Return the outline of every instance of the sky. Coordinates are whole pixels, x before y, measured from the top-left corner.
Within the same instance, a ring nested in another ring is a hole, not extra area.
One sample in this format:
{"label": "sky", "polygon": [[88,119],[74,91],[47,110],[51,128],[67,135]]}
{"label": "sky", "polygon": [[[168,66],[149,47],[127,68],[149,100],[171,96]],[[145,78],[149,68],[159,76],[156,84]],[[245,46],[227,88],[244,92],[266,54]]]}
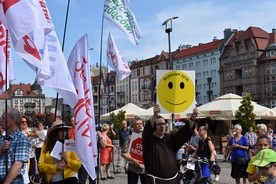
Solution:
{"label": "sky", "polygon": [[[241,30],[245,30],[250,26],[259,27],[270,33],[276,26],[275,10],[276,4],[276,0],[177,0],[129,0],[133,11],[141,30],[143,36],[136,47],[127,38],[122,31],[117,28],[112,22],[104,19],[102,30],[102,21],[104,0],[70,0],[69,13],[64,44],[64,55],[67,60],[72,49],[76,43],[84,34],[88,34],[90,48],[92,49],[90,53],[91,63],[92,67],[100,63],[100,49],[102,44],[102,65],[106,65],[106,45],[109,31],[111,31],[116,44],[126,61],[140,60],[149,58],[154,56],[160,54],[162,50],[168,51],[168,36],[162,23],[169,18],[177,16],[179,18],[172,20],[172,26],[173,30],[170,35],[172,51],[176,50],[180,44],[198,45],[200,43],[206,43],[211,42],[214,37],[222,40],[224,29],[229,28]],[[53,23],[61,44],[63,43],[66,10],[68,4],[68,0],[46,0],[47,5],[52,18]],[[13,58],[15,78],[14,83],[33,83],[35,79],[35,73],[14,53]],[[52,89],[43,86],[43,93],[48,97],[56,97],[56,92]],[[103,38],[101,42],[101,30],[103,33]]]}

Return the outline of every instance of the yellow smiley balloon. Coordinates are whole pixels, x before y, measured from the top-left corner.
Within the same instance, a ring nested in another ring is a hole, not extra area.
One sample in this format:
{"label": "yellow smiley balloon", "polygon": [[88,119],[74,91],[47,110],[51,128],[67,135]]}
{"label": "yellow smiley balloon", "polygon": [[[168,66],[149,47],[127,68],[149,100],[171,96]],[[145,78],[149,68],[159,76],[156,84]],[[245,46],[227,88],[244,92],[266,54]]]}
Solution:
{"label": "yellow smiley balloon", "polygon": [[173,113],[180,113],[186,110],[191,106],[194,101],[195,97],[195,88],[194,83],[190,77],[185,72],[181,71],[174,70],[163,75],[159,81],[157,88],[157,94],[159,102],[165,110],[166,110]]}

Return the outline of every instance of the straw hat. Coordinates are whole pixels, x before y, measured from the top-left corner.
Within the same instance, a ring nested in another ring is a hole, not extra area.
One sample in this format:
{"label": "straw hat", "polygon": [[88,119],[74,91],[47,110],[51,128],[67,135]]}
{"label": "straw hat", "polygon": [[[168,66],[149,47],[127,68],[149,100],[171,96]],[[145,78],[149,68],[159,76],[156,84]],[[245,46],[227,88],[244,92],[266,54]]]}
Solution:
{"label": "straw hat", "polygon": [[58,120],[54,122],[53,121],[51,128],[49,128],[47,132],[47,136],[48,136],[52,133],[51,132],[57,129],[69,129],[72,127],[67,125],[66,124],[59,120]]}

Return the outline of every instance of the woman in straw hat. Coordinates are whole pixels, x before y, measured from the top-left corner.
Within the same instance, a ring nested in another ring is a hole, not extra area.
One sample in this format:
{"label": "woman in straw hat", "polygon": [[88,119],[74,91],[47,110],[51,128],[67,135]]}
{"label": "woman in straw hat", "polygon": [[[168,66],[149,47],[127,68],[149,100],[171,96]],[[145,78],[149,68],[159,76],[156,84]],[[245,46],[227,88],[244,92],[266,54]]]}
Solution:
{"label": "woman in straw hat", "polygon": [[62,121],[59,120],[54,122],[50,128],[47,133],[47,137],[42,148],[40,157],[39,162],[39,167],[40,171],[44,173],[45,179],[47,183],[54,184],[70,184],[78,182],[77,173],[81,166],[81,163],[77,156],[75,152],[60,152],[61,160],[59,160],[51,156],[51,153],[57,141],[63,142],[65,138],[68,138],[68,130],[72,127],[64,125]]}

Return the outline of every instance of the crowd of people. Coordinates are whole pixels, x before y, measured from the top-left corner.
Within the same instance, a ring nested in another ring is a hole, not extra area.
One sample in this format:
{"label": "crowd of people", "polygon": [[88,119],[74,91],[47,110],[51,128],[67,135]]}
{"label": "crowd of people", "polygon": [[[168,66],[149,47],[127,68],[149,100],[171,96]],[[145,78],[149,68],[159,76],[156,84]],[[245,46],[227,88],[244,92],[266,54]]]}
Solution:
{"label": "crowd of people", "polygon": [[[234,127],[229,129],[229,133],[227,136],[228,142],[227,146],[224,151],[224,158],[223,162],[225,162],[229,159],[231,162],[231,171],[230,176],[234,179],[236,184],[240,184],[241,182],[245,184],[249,182],[258,184],[265,183],[273,183],[270,178],[276,177],[276,168],[272,162],[270,163],[271,167],[266,170],[261,167],[264,167],[262,154],[269,153],[275,153],[274,149],[275,138],[275,134],[271,124],[266,124],[261,123],[256,125],[256,132],[254,131],[254,127],[249,127],[247,132],[244,135],[242,134],[243,128],[242,126],[238,124],[234,125]],[[270,158],[271,161],[276,160],[275,154],[271,154],[269,155],[274,156]]]}
{"label": "crowd of people", "polygon": [[[113,127],[108,124],[102,124],[101,131],[97,131],[97,135],[99,148],[99,164],[98,171],[100,180],[112,180],[115,176],[111,173],[110,168],[111,164],[116,165],[115,173],[121,172],[123,168],[127,176],[127,180],[129,184],[137,184],[140,178],[140,183],[145,184],[180,184],[180,179],[181,161],[189,156],[196,158],[198,157],[206,159],[206,163],[200,163],[201,173],[204,178],[211,179],[211,174],[214,174],[214,180],[218,181],[221,170],[217,161],[215,147],[212,140],[208,135],[208,123],[203,123],[199,124],[196,120],[198,113],[197,108],[194,108],[193,112],[188,120],[171,132],[167,132],[167,126],[166,121],[163,117],[159,115],[160,109],[156,104],[153,109],[153,115],[149,120],[144,123],[141,119],[136,118],[129,124],[124,119],[121,123],[121,129],[113,131]],[[76,153],[72,151],[60,151],[58,155],[53,155],[52,152],[57,142],[63,143],[65,139],[75,139],[74,130],[75,120],[73,116],[70,120],[70,126],[61,120],[61,113],[59,110],[51,109],[49,118],[50,120],[49,127],[47,130],[43,121],[37,121],[34,127],[30,127],[31,121],[28,117],[20,115],[19,111],[13,108],[9,108],[2,114],[0,124],[1,129],[0,144],[0,183],[11,183],[18,184],[39,183],[39,178],[41,183],[60,184],[75,183],[86,184],[88,175]],[[274,133],[272,125],[258,124],[256,134],[253,126],[243,135],[241,125],[237,124],[230,128],[227,138],[228,143],[224,151],[224,161],[230,160],[231,164],[231,171],[230,175],[234,180],[236,184],[249,182],[258,183],[276,183],[276,154],[274,150]],[[119,143],[118,147],[115,146],[109,136],[119,134]],[[89,178],[89,183],[93,184],[97,182]],[[118,160],[115,164],[115,156]],[[7,129],[7,133],[2,131]],[[119,155],[114,155],[115,151]]]}

